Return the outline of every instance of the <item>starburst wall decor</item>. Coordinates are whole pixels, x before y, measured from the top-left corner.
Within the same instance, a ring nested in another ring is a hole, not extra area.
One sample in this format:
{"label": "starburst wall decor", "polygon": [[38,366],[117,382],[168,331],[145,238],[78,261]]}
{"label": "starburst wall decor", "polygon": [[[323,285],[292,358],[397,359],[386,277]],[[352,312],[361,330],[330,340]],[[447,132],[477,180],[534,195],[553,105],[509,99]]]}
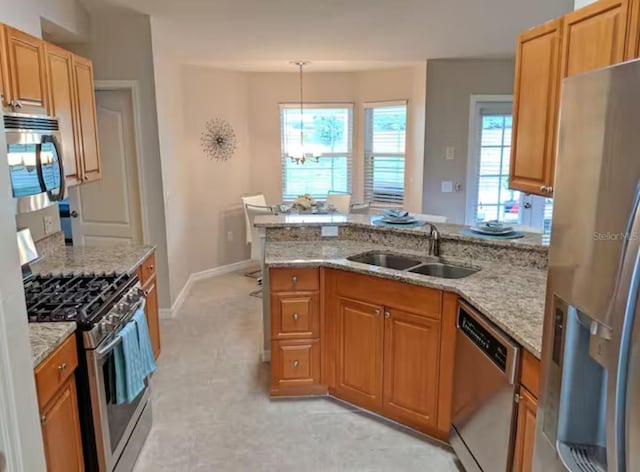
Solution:
{"label": "starburst wall decor", "polygon": [[236,147],[236,137],[234,129],[229,122],[221,118],[214,118],[209,120],[205,124],[205,128],[201,136],[201,142],[204,152],[209,158],[221,161],[225,161],[233,157]]}

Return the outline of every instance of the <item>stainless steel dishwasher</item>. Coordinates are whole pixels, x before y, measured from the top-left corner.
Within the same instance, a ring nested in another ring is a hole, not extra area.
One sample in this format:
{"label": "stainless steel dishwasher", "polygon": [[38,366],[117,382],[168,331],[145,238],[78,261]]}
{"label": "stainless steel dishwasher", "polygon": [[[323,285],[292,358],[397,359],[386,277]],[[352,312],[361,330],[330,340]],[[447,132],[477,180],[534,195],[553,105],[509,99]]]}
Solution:
{"label": "stainless steel dishwasher", "polygon": [[467,472],[510,472],[513,456],[514,428],[517,410],[515,403],[519,365],[520,347],[504,333],[466,303],[460,301],[458,311],[456,340],[453,403],[453,421],[450,436],[450,442]]}

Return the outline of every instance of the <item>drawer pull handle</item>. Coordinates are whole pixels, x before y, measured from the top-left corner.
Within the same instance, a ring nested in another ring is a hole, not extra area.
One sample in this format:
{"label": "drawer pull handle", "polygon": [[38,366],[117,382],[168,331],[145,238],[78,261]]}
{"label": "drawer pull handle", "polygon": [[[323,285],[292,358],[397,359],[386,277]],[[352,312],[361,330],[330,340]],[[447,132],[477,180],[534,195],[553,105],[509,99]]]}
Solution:
{"label": "drawer pull handle", "polygon": [[66,371],[67,367],[67,364],[65,363],[63,363],[58,366],[58,368],[59,372],[63,372]]}
{"label": "drawer pull handle", "polygon": [[298,280],[297,276],[293,276],[292,278],[292,282],[295,286],[297,284]]}
{"label": "drawer pull handle", "polygon": [[293,363],[294,368],[297,368],[299,366],[299,362],[298,360],[294,360]]}
{"label": "drawer pull handle", "polygon": [[296,322],[299,318],[299,317],[298,313],[294,313],[293,316],[293,318]]}

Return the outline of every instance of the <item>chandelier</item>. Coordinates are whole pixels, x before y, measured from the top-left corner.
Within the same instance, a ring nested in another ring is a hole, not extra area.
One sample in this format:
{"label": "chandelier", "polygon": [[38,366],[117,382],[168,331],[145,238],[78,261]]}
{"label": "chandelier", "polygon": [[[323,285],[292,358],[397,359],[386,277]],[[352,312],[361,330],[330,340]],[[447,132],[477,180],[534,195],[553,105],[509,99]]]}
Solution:
{"label": "chandelier", "polygon": [[289,157],[294,163],[302,165],[308,160],[312,160],[318,163],[321,153],[311,148],[307,149],[305,148],[304,139],[304,121],[303,114],[304,110],[303,89],[303,67],[308,64],[308,62],[300,61],[296,61],[291,63],[299,67],[299,85],[300,99],[299,103],[300,117],[300,142],[299,146],[290,146],[288,154]]}

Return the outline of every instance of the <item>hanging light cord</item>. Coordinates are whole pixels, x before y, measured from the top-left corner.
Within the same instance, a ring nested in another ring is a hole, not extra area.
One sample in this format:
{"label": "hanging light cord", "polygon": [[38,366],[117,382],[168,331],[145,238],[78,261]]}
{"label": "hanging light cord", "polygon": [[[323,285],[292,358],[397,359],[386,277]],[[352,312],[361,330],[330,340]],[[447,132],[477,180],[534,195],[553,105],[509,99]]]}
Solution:
{"label": "hanging light cord", "polygon": [[299,70],[299,78],[300,100],[300,132],[301,144],[300,142],[301,150],[301,155],[302,161],[303,163],[305,158],[304,147],[304,134],[303,103],[303,69],[304,63],[302,62],[298,62]]}

